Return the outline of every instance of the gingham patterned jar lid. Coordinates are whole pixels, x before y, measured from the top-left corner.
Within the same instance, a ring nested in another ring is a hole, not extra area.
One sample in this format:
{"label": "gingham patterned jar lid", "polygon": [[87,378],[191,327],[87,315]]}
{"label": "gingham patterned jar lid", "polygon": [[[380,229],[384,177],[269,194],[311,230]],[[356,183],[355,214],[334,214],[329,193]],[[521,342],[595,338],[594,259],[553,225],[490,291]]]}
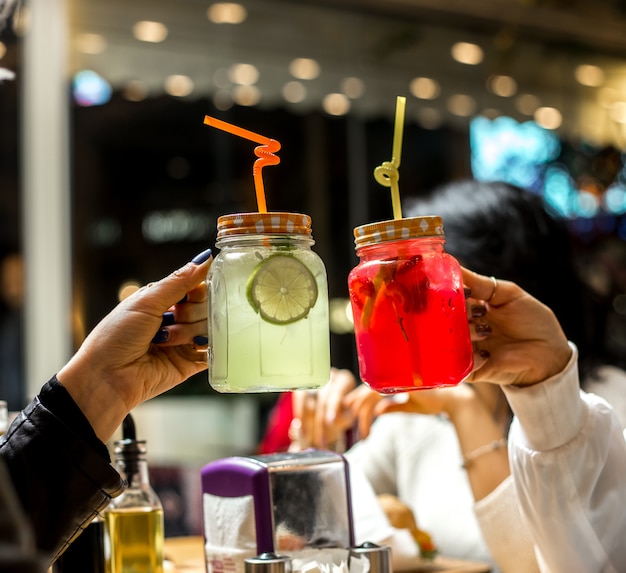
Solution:
{"label": "gingham patterned jar lid", "polygon": [[258,213],[257,211],[219,216],[217,223],[217,239],[235,235],[253,234],[278,235],[302,235],[310,237],[312,233],[310,216],[304,214],[284,212]]}
{"label": "gingham patterned jar lid", "polygon": [[366,246],[392,241],[424,237],[437,237],[444,238],[443,224],[440,216],[423,216],[421,217],[403,218],[367,224],[355,228],[354,231],[356,249]]}

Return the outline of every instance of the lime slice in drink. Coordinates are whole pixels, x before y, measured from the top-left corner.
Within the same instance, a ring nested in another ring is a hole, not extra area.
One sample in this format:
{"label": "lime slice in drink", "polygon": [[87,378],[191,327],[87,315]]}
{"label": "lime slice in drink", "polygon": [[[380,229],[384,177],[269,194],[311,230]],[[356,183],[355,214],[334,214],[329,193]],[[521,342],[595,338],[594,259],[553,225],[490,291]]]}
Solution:
{"label": "lime slice in drink", "polygon": [[318,292],[316,281],[309,269],[301,262],[293,256],[276,254],[267,258],[257,265],[248,281],[246,294],[250,304],[261,316],[265,320],[274,324],[287,324],[306,317],[317,300]]}

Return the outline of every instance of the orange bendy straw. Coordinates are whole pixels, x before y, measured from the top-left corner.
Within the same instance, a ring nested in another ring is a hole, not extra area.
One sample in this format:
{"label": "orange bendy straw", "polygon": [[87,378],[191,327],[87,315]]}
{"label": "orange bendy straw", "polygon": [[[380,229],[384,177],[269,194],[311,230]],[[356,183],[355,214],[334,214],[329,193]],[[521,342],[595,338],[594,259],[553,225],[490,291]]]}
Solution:
{"label": "orange bendy straw", "polygon": [[392,203],[394,219],[402,219],[402,214],[398,183],[401,152],[406,102],[406,98],[398,95],[396,103],[396,110],[392,156],[392,160],[384,162],[374,170],[374,176],[377,182],[382,185],[391,188]]}
{"label": "orange bendy straw", "polygon": [[273,154],[281,149],[281,145],[278,141],[255,133],[245,129],[207,115],[204,119],[204,123],[208,125],[241,137],[260,144],[254,151],[255,155],[259,158],[254,162],[253,169],[253,176],[254,180],[258,211],[261,213],[267,213],[267,209],[261,169],[267,165],[278,165],[281,159]]}

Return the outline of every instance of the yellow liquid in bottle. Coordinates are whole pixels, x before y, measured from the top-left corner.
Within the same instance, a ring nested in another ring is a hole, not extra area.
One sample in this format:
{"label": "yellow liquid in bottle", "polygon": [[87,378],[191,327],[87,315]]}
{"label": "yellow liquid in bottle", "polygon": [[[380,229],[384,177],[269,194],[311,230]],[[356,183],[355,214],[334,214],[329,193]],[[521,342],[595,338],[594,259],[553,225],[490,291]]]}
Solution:
{"label": "yellow liquid in bottle", "polygon": [[164,530],[163,513],[162,509],[140,508],[134,508],[126,509],[120,508],[108,510],[105,514],[105,520],[109,538],[107,569],[108,573],[163,573],[163,546]]}

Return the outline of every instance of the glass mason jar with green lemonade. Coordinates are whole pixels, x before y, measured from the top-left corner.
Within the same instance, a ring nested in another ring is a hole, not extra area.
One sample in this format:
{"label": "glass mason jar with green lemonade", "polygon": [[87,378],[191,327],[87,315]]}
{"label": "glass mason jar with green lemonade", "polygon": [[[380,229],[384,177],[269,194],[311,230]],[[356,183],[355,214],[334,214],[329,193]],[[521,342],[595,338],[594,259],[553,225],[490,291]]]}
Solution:
{"label": "glass mason jar with green lemonade", "polygon": [[270,392],[320,388],[328,381],[330,372],[330,355],[327,275],[322,259],[311,249],[313,243],[310,217],[302,214],[278,212],[254,212],[220,216],[218,220],[216,245],[220,250],[210,268],[207,279],[209,294],[208,329],[210,344],[208,360],[210,385],[217,391],[227,393]]}

